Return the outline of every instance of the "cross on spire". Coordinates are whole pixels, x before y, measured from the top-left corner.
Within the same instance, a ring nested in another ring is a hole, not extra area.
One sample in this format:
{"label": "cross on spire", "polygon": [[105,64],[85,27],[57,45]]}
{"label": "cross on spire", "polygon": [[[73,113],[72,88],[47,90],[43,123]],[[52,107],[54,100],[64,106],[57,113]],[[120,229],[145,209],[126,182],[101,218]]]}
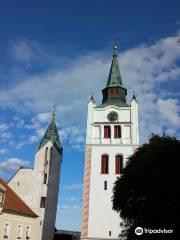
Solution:
{"label": "cross on spire", "polygon": [[52,117],[55,118],[56,114],[56,106],[57,106],[55,102],[52,106],[53,108]]}
{"label": "cross on spire", "polygon": [[113,44],[113,56],[118,56],[118,48],[116,44]]}

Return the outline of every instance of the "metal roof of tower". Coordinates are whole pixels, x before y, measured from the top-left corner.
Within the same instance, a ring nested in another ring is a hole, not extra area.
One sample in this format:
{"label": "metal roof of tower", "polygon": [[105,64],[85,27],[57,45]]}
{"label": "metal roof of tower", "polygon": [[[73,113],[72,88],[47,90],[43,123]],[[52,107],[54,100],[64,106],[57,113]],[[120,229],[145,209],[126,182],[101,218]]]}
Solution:
{"label": "metal roof of tower", "polygon": [[55,117],[56,115],[55,110],[52,114],[52,118],[50,123],[40,143],[37,148],[37,152],[38,151],[50,141],[51,141],[53,145],[57,150],[58,152],[62,152],[61,151],[63,147],[60,141],[59,135],[58,132],[55,121]]}
{"label": "metal roof of tower", "polygon": [[118,59],[118,49],[116,45],[114,45],[113,48],[114,52],[113,50],[113,56],[112,63],[110,69],[109,75],[106,87],[122,87],[122,81],[119,68]]}

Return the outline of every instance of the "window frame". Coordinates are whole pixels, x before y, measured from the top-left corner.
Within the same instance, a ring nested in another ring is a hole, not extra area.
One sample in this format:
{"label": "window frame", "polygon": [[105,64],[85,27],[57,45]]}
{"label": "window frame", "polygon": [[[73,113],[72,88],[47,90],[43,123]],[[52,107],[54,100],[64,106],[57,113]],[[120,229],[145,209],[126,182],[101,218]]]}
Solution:
{"label": "window frame", "polygon": [[102,154],[101,157],[101,174],[109,174],[109,155],[107,154]]}
{"label": "window frame", "polygon": [[[26,239],[30,239],[30,234],[31,236],[30,232],[31,234],[31,226],[29,224],[27,227],[26,225],[26,230],[25,235]],[[29,228],[29,232],[28,230]]]}
{"label": "window frame", "polygon": [[40,204],[40,208],[45,208],[46,206],[46,197],[41,197]]}
{"label": "window frame", "polygon": [[[17,239],[21,239],[23,234],[23,225],[22,224],[18,224],[17,226],[16,237]],[[18,231],[19,229],[19,233]]]}
{"label": "window frame", "polygon": [[[120,175],[122,171],[124,165],[124,161],[123,154],[116,154],[115,157],[115,173],[116,175]],[[119,155],[120,157],[118,160]],[[119,159],[119,164],[118,162]]]}
{"label": "window frame", "polygon": [[107,190],[107,180],[105,180],[104,183],[104,190]]}
{"label": "window frame", "polygon": [[[8,239],[9,238],[10,228],[10,223],[6,222],[5,222],[3,226],[3,239]],[[5,226],[7,226],[6,233],[5,230]]]}
{"label": "window frame", "polygon": [[110,139],[111,137],[111,126],[109,125],[104,125],[104,139]]}
{"label": "window frame", "polygon": [[115,139],[119,139],[122,138],[122,134],[121,125],[114,125],[114,137]]}

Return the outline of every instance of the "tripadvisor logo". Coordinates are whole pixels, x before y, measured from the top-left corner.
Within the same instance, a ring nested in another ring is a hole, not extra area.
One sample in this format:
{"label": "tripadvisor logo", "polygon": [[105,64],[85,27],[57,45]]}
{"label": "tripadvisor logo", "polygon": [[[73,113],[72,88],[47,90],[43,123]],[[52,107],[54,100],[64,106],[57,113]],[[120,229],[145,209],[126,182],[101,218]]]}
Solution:
{"label": "tripadvisor logo", "polygon": [[136,235],[142,235],[143,233],[143,228],[139,227],[136,227],[135,231]]}
{"label": "tripadvisor logo", "polygon": [[141,227],[136,227],[135,230],[135,234],[138,235],[142,235],[143,233],[146,234],[172,234],[174,230],[172,229],[164,229],[166,228],[162,229],[154,229],[144,228],[144,229]]}

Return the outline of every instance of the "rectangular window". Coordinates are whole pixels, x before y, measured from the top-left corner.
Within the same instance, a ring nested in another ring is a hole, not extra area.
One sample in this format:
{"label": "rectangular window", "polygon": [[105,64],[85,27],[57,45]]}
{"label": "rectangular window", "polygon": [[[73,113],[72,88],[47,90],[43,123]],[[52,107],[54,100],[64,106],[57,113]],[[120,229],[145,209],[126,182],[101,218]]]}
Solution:
{"label": "rectangular window", "polygon": [[115,158],[115,174],[120,174],[122,170],[123,166],[123,156],[121,155],[116,155]]}
{"label": "rectangular window", "polygon": [[8,238],[9,237],[10,225],[11,224],[6,223],[4,224],[3,233],[3,238]]}
{"label": "rectangular window", "polygon": [[23,226],[22,225],[18,225],[17,228],[17,239],[21,239],[22,237],[22,230]]}
{"label": "rectangular window", "polygon": [[107,181],[104,181],[104,190],[107,190]]}
{"label": "rectangular window", "polygon": [[110,126],[104,126],[104,138],[110,138],[111,137],[111,133]]}
{"label": "rectangular window", "polygon": [[40,208],[45,208],[45,204],[46,198],[45,197],[41,197]]}
{"label": "rectangular window", "polygon": [[114,126],[114,138],[121,138],[121,126]]}
{"label": "rectangular window", "polygon": [[44,184],[47,184],[47,173],[45,173],[44,176]]}
{"label": "rectangular window", "polygon": [[109,167],[108,164],[109,166],[108,162],[109,164],[109,159],[108,155],[102,155],[101,158],[101,174],[108,174]]}
{"label": "rectangular window", "polygon": [[27,226],[26,231],[26,239],[30,239],[30,228],[31,230],[30,226]]}

